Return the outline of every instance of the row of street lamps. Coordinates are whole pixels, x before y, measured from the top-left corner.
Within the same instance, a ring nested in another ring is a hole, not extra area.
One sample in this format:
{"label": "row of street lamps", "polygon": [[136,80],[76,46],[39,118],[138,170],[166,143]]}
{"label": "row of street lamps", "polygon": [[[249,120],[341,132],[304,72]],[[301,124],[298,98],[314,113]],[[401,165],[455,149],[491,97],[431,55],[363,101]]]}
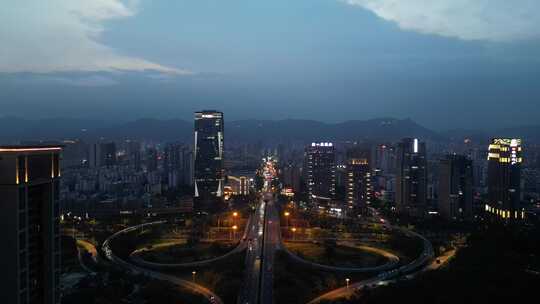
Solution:
{"label": "row of street lamps", "polygon": [[[289,218],[291,214],[289,211],[285,211],[284,214],[286,221],[286,230],[289,230],[289,222]],[[293,236],[293,240],[295,240],[295,233],[297,230],[297,228],[295,227],[290,228],[290,229],[292,232]]]}

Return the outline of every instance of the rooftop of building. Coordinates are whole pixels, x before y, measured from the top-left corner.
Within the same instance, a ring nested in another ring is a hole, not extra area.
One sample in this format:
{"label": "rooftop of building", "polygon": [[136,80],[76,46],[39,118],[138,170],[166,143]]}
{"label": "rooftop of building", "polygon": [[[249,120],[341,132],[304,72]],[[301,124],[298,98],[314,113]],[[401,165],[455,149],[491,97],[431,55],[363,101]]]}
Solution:
{"label": "rooftop of building", "polygon": [[57,145],[0,145],[0,153],[13,152],[17,153],[24,152],[33,152],[60,151],[62,150],[64,146],[59,144]]}

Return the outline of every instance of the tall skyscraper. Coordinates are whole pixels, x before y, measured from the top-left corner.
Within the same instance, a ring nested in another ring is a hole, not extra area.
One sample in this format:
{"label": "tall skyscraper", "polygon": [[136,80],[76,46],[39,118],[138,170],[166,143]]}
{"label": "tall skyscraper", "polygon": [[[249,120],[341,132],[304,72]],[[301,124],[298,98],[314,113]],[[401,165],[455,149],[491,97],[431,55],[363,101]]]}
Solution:
{"label": "tall skyscraper", "polygon": [[109,142],[107,143],[101,143],[99,148],[100,152],[100,162],[101,166],[111,167],[112,166],[116,165],[117,161],[117,148],[115,143],[113,142]]}
{"label": "tall skyscraper", "polygon": [[194,154],[190,147],[189,149],[187,146],[185,151],[184,149],[183,168],[183,181],[185,185],[193,186],[194,184]]}
{"label": "tall skyscraper", "polygon": [[115,142],[108,142],[104,143],[99,141],[98,143],[94,143],[89,146],[88,161],[89,167],[93,168],[97,168],[105,166],[110,167],[116,165],[117,161],[117,154],[116,156],[117,150]]}
{"label": "tall skyscraper", "polygon": [[439,170],[439,212],[446,220],[471,220],[473,216],[473,165],[472,161],[465,156],[459,155],[449,155],[440,161]]}
{"label": "tall skyscraper", "polygon": [[3,303],[18,304],[26,303],[35,304],[55,304],[60,303],[59,281],[61,268],[60,253],[59,214],[59,201],[60,155],[62,148],[58,146],[1,146],[0,151],[0,211],[0,229],[2,237],[2,246],[0,264],[2,271],[0,278],[0,297]]}
{"label": "tall skyscraper", "polygon": [[148,172],[152,172],[157,171],[158,167],[158,152],[156,148],[148,148],[146,151],[146,167]]}
{"label": "tall skyscraper", "polygon": [[181,185],[192,185],[189,177],[192,173],[192,167],[191,163],[192,159],[192,153],[189,147],[181,143],[168,143],[164,149],[163,166],[169,187],[176,188]]}
{"label": "tall skyscraper", "polygon": [[129,162],[133,169],[138,171],[141,170],[141,143],[137,141],[130,140],[126,140],[126,154],[127,152]]}
{"label": "tall skyscraper", "polygon": [[89,145],[88,152],[87,163],[89,168],[96,168],[100,167],[100,163],[99,156],[100,154],[99,143],[92,143]]}
{"label": "tall skyscraper", "polygon": [[301,166],[296,166],[296,165],[292,163],[287,163],[289,164],[284,165],[282,169],[282,174],[283,182],[284,186],[291,187],[292,187],[294,192],[296,192],[300,191],[301,175]]}
{"label": "tall skyscraper", "polygon": [[521,165],[523,161],[522,154],[522,143],[521,139],[497,138],[492,140],[489,146],[488,161],[488,201],[485,207],[486,211],[494,215],[499,218],[508,219],[522,219],[526,216],[520,206],[521,194]]}
{"label": "tall skyscraper", "polygon": [[367,149],[352,149],[347,152],[347,160],[346,170],[347,174],[346,179],[346,198],[349,214],[365,214],[367,211],[367,206],[371,201],[372,194],[371,173],[370,158],[371,151]]}
{"label": "tall skyscraper", "polygon": [[371,163],[371,168],[380,170],[384,174],[394,174],[396,169],[396,151],[395,147],[389,144],[381,144],[375,146],[373,156]]}
{"label": "tall skyscraper", "polygon": [[423,217],[425,213],[427,205],[427,169],[426,148],[425,143],[421,142],[417,139],[409,138],[405,138],[398,144],[397,153],[396,197],[396,206],[398,213],[415,217]]}
{"label": "tall skyscraper", "polygon": [[309,196],[309,197],[312,202],[318,199],[329,200],[335,197],[335,173],[336,169],[335,164],[335,152],[333,143],[326,142],[316,143],[315,142],[306,148],[306,178]]}
{"label": "tall skyscraper", "polygon": [[205,210],[219,208],[218,203],[222,201],[224,184],[224,128],[223,113],[215,111],[202,111],[195,113],[194,138],[194,186],[195,208],[198,210]]}

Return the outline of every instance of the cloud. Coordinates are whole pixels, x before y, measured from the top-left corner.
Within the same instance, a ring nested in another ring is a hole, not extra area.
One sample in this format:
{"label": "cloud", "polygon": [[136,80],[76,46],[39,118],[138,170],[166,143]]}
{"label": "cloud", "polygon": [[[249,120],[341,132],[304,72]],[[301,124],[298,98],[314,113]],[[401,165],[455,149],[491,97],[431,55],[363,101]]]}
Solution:
{"label": "cloud", "polygon": [[190,74],[190,71],[165,66],[140,58],[124,55],[117,50],[103,44],[99,40],[104,30],[105,23],[112,20],[131,17],[137,14],[137,1],[105,0],[12,0],[2,4],[0,11],[0,72],[29,72],[42,73],[76,71],[94,72],[103,71],[153,71],[172,74]]}
{"label": "cloud", "polygon": [[79,77],[49,77],[45,76],[40,78],[43,82],[50,83],[54,83],[66,85],[85,87],[94,87],[109,86],[117,84],[117,81],[113,80],[112,78],[98,75],[89,75],[91,76]]}
{"label": "cloud", "polygon": [[341,0],[349,4],[360,6],[373,12],[383,19],[397,23],[401,29],[416,31],[422,33],[459,38],[465,40],[480,40],[502,42],[540,38],[540,1],[535,0],[408,0]]}

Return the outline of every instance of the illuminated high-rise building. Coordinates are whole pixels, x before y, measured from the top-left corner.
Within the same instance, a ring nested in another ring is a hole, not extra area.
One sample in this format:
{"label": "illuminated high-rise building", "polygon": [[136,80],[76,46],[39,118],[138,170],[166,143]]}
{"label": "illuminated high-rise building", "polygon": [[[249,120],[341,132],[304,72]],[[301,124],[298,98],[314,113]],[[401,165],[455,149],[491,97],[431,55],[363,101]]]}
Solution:
{"label": "illuminated high-rise building", "polygon": [[523,161],[522,154],[522,143],[521,139],[497,138],[492,140],[489,146],[488,161],[488,200],[485,207],[485,210],[499,218],[508,219],[522,219],[526,216],[520,206],[521,194],[521,166]]}
{"label": "illuminated high-rise building", "polygon": [[249,193],[249,188],[250,186],[248,177],[244,176],[233,176],[229,175],[228,178],[228,183],[230,186],[234,195],[243,196],[247,196]]}
{"label": "illuminated high-rise building", "polygon": [[423,217],[425,213],[427,205],[427,170],[426,147],[425,143],[421,142],[415,138],[405,138],[398,144],[397,153],[396,197],[396,206],[398,213],[415,217]]}
{"label": "illuminated high-rise building", "polygon": [[365,214],[367,211],[367,206],[371,201],[373,191],[371,181],[370,150],[351,149],[347,154],[348,161],[346,167],[346,197],[349,213],[356,214]]}
{"label": "illuminated high-rise building", "polygon": [[336,169],[335,164],[335,157],[334,144],[327,142],[322,142],[320,143],[312,143],[306,150],[306,178],[309,196],[310,200],[314,201],[318,199],[327,200],[334,198],[335,194],[335,173]]}
{"label": "illuminated high-rise building", "polygon": [[216,204],[222,201],[224,184],[224,128],[223,113],[216,111],[202,111],[195,113],[194,140],[194,184],[195,208],[198,210],[206,210],[220,208]]}
{"label": "illuminated high-rise building", "polygon": [[472,161],[465,156],[459,155],[448,155],[446,158],[441,160],[439,166],[439,195],[438,200],[439,204],[438,208],[441,216],[448,220],[471,220],[473,216],[473,169],[474,169]]}
{"label": "illuminated high-rise building", "polygon": [[60,304],[60,284],[61,266],[59,222],[59,201],[60,155],[62,148],[58,146],[1,146],[0,152],[0,227],[2,238],[2,249],[0,253],[0,264],[2,271],[0,278],[0,296],[3,303],[18,304],[28,303],[33,304]]}

